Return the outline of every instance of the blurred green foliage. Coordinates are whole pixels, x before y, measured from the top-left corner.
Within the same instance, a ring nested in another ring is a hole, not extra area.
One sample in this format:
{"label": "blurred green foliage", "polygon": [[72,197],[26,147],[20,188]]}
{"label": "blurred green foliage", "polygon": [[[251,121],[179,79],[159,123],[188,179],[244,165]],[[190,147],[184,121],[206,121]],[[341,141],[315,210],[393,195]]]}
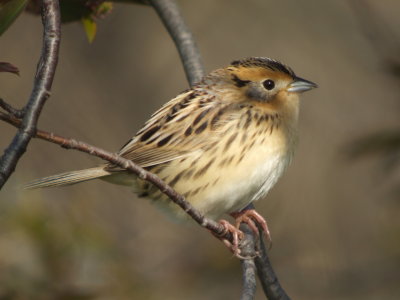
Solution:
{"label": "blurred green foliage", "polygon": [[24,9],[28,1],[29,0],[2,0],[0,3],[0,35],[2,35],[14,21]]}
{"label": "blurred green foliage", "polygon": [[[135,285],[130,282],[130,276],[123,276],[130,271],[124,268],[124,264],[114,264],[117,258],[124,260],[124,253],[119,253],[110,237],[98,227],[94,227],[87,223],[82,223],[71,215],[72,211],[68,209],[58,209],[48,205],[38,199],[33,198],[26,202],[20,201],[13,203],[0,202],[0,226],[2,234],[0,241],[1,250],[0,265],[0,299],[94,299],[99,297],[98,293],[107,294],[103,291],[108,289],[110,293],[117,294],[117,290],[123,289],[125,292]],[[97,269],[99,265],[110,277],[118,278],[118,284],[114,286],[112,281],[103,280]]]}
{"label": "blurred green foliage", "polygon": [[[60,0],[61,21],[64,23],[80,21],[82,23],[89,42],[93,41],[95,37],[97,29],[96,20],[103,18],[111,12],[113,7],[111,2],[118,2],[142,4],[147,4],[147,1],[143,0],[120,0],[115,1],[93,0]],[[16,19],[25,8],[29,12],[36,14],[40,14],[40,10],[41,0],[0,0],[0,35],[2,35]]]}

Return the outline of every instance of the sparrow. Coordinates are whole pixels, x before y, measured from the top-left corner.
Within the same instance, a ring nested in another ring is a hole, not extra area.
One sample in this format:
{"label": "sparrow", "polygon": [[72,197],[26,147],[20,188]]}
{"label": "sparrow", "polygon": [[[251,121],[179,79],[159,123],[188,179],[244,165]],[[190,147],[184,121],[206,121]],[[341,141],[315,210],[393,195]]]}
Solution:
{"label": "sparrow", "polygon": [[[130,160],[147,170],[155,174],[181,194],[198,210],[208,218],[218,220],[225,214],[229,214],[236,219],[235,226],[225,220],[219,220],[225,229],[233,234],[234,239],[233,243],[223,240],[235,254],[239,253],[239,242],[243,235],[239,228],[240,223],[246,222],[252,230],[258,233],[257,224],[261,226],[266,236],[270,238],[266,220],[248,205],[265,197],[270,189],[274,186],[292,160],[298,136],[299,97],[301,93],[317,87],[316,83],[298,77],[291,68],[273,59],[262,57],[253,57],[234,61],[228,66],[211,72],[195,85],[172,99],[155,112],[134,137],[119,150],[118,155]],[[64,186],[95,179],[99,179],[116,184],[130,186],[138,196],[148,198],[170,211],[179,218],[185,218],[185,213],[157,188],[133,174],[117,166],[108,163],[92,168],[63,173],[34,181],[24,187],[30,189],[35,188]]]}

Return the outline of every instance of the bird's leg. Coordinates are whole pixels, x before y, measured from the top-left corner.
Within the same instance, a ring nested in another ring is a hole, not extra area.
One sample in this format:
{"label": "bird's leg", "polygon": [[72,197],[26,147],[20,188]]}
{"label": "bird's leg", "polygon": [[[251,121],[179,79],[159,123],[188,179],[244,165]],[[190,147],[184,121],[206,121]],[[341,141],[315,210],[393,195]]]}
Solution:
{"label": "bird's leg", "polygon": [[256,223],[261,226],[263,232],[268,243],[271,245],[271,238],[269,230],[267,224],[266,220],[258,213],[256,211],[253,206],[248,206],[242,210],[238,212],[234,212],[230,214],[235,220],[236,222],[236,228],[238,229],[241,223],[246,223],[254,233],[258,236],[259,236],[259,231],[257,226]]}
{"label": "bird's leg", "polygon": [[[233,254],[239,258],[243,258],[240,256],[240,252],[239,243],[240,241],[243,237],[244,236],[242,231],[241,231],[236,227],[229,223],[228,221],[224,220],[220,220],[219,223],[220,224],[224,227],[224,232],[220,235],[213,233],[215,237],[216,237],[222,241],[229,249]],[[233,238],[232,242],[225,238],[223,237],[229,232],[231,233]]]}

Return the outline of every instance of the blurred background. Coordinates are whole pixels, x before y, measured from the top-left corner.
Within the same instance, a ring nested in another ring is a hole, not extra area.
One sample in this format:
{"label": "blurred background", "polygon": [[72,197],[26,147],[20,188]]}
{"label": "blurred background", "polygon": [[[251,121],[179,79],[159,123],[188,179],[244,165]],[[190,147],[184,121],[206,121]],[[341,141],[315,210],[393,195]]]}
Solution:
{"label": "blurred background", "polygon": [[[265,56],[277,59],[291,66],[299,76],[317,82],[321,88],[303,95],[300,122],[300,141],[293,164],[267,198],[256,203],[257,210],[268,220],[274,243],[270,253],[272,262],[282,284],[292,299],[400,299],[400,180],[398,141],[400,126],[400,54],[400,2],[396,0],[366,1],[272,0],[178,1],[199,46],[207,72],[226,65],[232,60],[252,56]],[[212,235],[195,225],[174,223],[148,202],[137,198],[126,188],[96,181],[63,188],[25,192],[20,189],[21,184],[36,178],[95,165],[102,162],[83,153],[67,150],[39,140],[33,140],[14,173],[0,194],[0,299],[238,299],[241,288],[241,264]],[[59,63],[52,92],[39,121],[39,128],[90,143],[115,152],[137,131],[152,112],[188,86],[176,49],[151,6],[115,4],[112,13],[98,23],[98,33],[93,43],[89,44],[80,23],[64,24]],[[19,67],[21,77],[0,72],[0,96],[16,107],[21,107],[29,96],[42,41],[41,18],[24,13],[0,39],[0,60],[10,62]],[[0,149],[4,149],[17,131],[9,125],[0,122]],[[256,299],[265,299],[260,286]]]}

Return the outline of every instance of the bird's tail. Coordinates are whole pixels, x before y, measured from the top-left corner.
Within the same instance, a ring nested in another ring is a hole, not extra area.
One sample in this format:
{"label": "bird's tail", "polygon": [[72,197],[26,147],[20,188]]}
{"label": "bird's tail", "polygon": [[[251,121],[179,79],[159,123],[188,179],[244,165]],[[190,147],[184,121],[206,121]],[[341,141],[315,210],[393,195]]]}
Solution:
{"label": "bird's tail", "polygon": [[23,189],[33,189],[42,188],[63,186],[70,185],[90,180],[106,176],[112,174],[103,168],[105,167],[97,167],[75,171],[68,172],[55,175],[35,180],[25,185]]}

